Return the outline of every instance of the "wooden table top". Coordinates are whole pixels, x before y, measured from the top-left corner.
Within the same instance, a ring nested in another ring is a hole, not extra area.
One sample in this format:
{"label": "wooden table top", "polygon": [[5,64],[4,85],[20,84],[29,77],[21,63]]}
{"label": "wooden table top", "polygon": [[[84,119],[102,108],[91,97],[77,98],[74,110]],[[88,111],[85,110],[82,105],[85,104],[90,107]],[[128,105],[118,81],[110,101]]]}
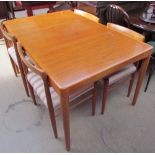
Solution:
{"label": "wooden table top", "polygon": [[104,26],[98,23],[96,23],[85,18],[75,14],[71,11],[61,11],[63,12],[58,12],[42,15],[12,20],[5,22],[5,24],[9,32],[16,36],[28,53],[33,59],[48,75],[50,79],[52,84],[59,94],[64,93],[70,93],[76,89],[100,79],[123,67],[123,66],[141,59],[151,54],[152,47],[144,43],[139,42],[131,39],[116,32],[109,30]]}

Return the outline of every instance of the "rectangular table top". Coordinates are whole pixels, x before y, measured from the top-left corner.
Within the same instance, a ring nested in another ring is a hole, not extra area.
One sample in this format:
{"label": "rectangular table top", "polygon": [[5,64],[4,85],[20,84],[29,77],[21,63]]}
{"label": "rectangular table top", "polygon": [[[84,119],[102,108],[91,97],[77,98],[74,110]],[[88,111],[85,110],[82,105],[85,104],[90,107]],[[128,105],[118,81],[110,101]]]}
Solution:
{"label": "rectangular table top", "polygon": [[152,47],[147,44],[140,42],[134,40],[116,32],[109,30],[103,25],[99,23],[96,23],[90,20],[75,14],[71,11],[63,11],[36,16],[6,21],[5,24],[9,32],[16,36],[18,40],[23,46],[27,52],[32,58],[48,75],[50,79],[52,84],[59,94],[62,92],[70,92],[80,87],[93,82],[102,78],[123,67],[123,66],[141,59],[151,54]]}

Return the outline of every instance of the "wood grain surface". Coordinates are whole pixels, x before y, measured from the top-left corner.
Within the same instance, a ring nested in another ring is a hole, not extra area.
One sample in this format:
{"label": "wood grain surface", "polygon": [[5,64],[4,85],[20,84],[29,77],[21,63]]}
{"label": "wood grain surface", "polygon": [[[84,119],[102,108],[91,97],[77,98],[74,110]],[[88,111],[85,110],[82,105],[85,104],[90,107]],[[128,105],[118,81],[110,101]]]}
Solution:
{"label": "wood grain surface", "polygon": [[47,73],[50,78],[52,84],[58,92],[59,94],[63,91],[68,93],[73,91],[79,87],[91,83],[104,77],[121,68],[127,64],[132,63],[145,57],[151,53],[152,47],[144,43],[141,43],[118,33],[108,29],[104,26],[100,24],[75,14],[71,11],[63,11],[59,12],[36,16],[12,20],[5,22],[5,24],[9,32],[16,36],[28,53],[37,64]]}

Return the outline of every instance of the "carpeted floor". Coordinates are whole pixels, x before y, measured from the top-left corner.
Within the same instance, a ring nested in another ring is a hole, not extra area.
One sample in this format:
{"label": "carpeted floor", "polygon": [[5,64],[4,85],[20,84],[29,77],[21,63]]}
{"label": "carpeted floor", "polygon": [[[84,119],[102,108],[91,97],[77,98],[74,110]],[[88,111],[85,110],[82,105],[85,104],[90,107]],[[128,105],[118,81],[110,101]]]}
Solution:
{"label": "carpeted floor", "polygon": [[[154,75],[147,93],[143,92],[144,88],[141,89],[141,92],[136,106],[130,106],[133,94],[128,99],[126,96],[128,84],[128,80],[123,82],[109,92],[106,110],[104,115],[100,115],[101,103],[101,87],[98,87],[98,98],[96,114],[93,118],[90,114],[91,109],[90,100],[82,104],[71,112],[70,116],[71,118],[71,152],[155,152],[155,96],[154,98],[155,90],[155,78]],[[4,43],[0,41],[0,152],[65,152],[62,122],[62,116],[57,116],[58,132],[59,136],[58,141],[54,138],[47,109],[43,106],[34,106],[31,99],[26,96],[23,85],[22,84],[21,77],[16,78],[12,69]],[[146,78],[143,84],[146,85]]]}

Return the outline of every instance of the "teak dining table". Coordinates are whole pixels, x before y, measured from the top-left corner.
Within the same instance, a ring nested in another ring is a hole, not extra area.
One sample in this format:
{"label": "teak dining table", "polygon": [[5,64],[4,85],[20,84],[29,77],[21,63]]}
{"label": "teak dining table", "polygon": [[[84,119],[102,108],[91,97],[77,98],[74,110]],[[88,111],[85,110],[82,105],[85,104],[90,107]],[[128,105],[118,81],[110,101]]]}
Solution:
{"label": "teak dining table", "polygon": [[69,95],[73,93],[78,89],[86,85],[91,84],[109,75],[114,72],[119,70],[127,65],[141,60],[142,62],[134,95],[132,105],[135,105],[140,91],[141,86],[149,61],[152,51],[152,47],[148,44],[136,41],[123,35],[108,29],[103,25],[99,23],[96,23],[90,20],[75,14],[71,11],[64,11],[29,17],[11,20],[4,22],[5,25],[8,31],[15,36],[36,64],[48,74],[51,84],[60,96],[61,102],[65,142],[67,151],[70,151],[70,130],[69,107]]}

